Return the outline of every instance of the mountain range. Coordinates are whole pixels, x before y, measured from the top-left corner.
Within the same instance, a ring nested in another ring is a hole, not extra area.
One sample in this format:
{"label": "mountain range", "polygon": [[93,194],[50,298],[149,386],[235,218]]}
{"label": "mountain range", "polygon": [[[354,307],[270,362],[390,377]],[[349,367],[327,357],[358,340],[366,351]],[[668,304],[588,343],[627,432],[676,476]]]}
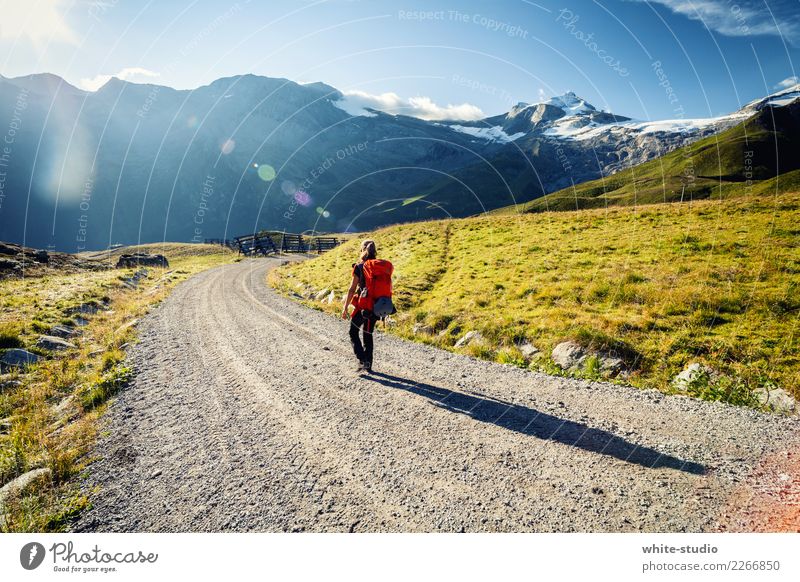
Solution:
{"label": "mountain range", "polygon": [[476,121],[429,121],[354,106],[342,92],[322,83],[300,84],[288,80],[249,75],[223,78],[191,91],[113,79],[94,93],[83,91],[50,73],[0,79],[0,119],[10,120],[0,148],[0,239],[64,251],[99,249],[111,244],[230,237],[263,229],[333,232],[362,230],[396,222],[468,215],[533,200],[572,185],[611,175],[701,139],[738,126],[761,111],[784,107],[800,98],[800,86],[758,100],[729,115],[710,119],[643,122],[599,110],[571,92],[536,104],[519,103],[506,113]]}
{"label": "mountain range", "polygon": [[800,99],[786,95],[782,100],[764,106],[735,126],[677,149],[662,156],[608,176],[571,186],[528,202],[493,211],[499,213],[556,211],[707,199],[720,199],[753,195],[772,195],[800,191]]}

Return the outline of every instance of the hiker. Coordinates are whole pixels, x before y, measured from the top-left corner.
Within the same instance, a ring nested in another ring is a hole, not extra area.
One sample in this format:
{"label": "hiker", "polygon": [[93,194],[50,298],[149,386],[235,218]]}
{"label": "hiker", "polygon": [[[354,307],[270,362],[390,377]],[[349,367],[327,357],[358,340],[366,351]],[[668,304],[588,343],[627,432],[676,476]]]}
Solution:
{"label": "hiker", "polygon": [[[374,240],[363,240],[361,247],[360,261],[352,266],[352,281],[344,302],[342,314],[342,319],[350,319],[349,334],[355,355],[358,360],[357,372],[371,372],[373,359],[373,332],[378,321],[388,315],[396,312],[391,300],[392,290],[391,278],[393,270],[392,262],[377,258],[377,249]],[[354,308],[352,315],[348,314],[351,303]],[[363,335],[363,345],[359,335]]]}

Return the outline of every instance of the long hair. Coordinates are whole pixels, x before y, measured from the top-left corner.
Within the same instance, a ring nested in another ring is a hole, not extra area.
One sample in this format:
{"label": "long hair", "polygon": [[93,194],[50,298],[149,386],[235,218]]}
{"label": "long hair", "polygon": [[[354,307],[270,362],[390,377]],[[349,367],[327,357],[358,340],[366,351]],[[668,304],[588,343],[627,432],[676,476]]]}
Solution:
{"label": "long hair", "polygon": [[375,259],[377,256],[377,250],[375,242],[371,239],[367,239],[362,242],[361,247],[361,261],[367,261],[365,260]]}

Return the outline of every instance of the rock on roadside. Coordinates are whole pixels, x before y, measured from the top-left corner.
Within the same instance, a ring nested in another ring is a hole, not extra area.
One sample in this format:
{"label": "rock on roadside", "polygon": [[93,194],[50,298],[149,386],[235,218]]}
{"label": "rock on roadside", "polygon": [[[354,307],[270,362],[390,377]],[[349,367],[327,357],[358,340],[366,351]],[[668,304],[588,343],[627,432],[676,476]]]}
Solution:
{"label": "rock on roadside", "polygon": [[755,390],[755,394],[758,399],[765,407],[774,412],[786,414],[794,414],[798,412],[798,403],[796,399],[783,388],[775,388],[768,390],[762,386]]}
{"label": "rock on roadside", "polygon": [[686,368],[673,378],[672,382],[673,388],[683,391],[687,390],[695,383],[704,379],[708,380],[712,380],[717,377],[717,373],[711,368],[701,363],[695,362],[688,365]]}
{"label": "rock on roadside", "polygon": [[13,348],[5,351],[0,358],[0,364],[9,367],[26,367],[39,361],[40,356],[23,349],[17,348]]}
{"label": "rock on roadside", "polygon": [[49,331],[48,335],[57,337],[65,339],[76,336],[80,333],[78,330],[73,327],[64,325],[54,325]]}
{"label": "rock on roadside", "polygon": [[420,323],[415,323],[412,328],[412,333],[416,335],[430,335],[434,332],[432,326],[426,324]]}
{"label": "rock on roadside", "polygon": [[516,345],[524,357],[529,359],[535,356],[540,353],[539,349],[531,343],[527,341],[524,341]]}
{"label": "rock on roadside", "polygon": [[455,344],[455,348],[460,348],[469,345],[483,342],[484,338],[477,330],[473,330],[468,332],[458,340]]}
{"label": "rock on roadside", "polygon": [[555,346],[552,351],[551,358],[558,366],[567,371],[576,371],[584,363],[588,356],[588,351],[582,346],[572,341],[565,341]]}
{"label": "rock on roadside", "polygon": [[17,388],[23,384],[20,380],[12,379],[6,379],[4,380],[0,380],[0,393],[4,392],[4,391],[12,389]]}
{"label": "rock on roadside", "polygon": [[600,371],[604,376],[613,378],[625,373],[626,367],[624,360],[609,353],[597,352],[592,352],[577,343],[573,341],[565,341],[555,346],[552,352],[551,357],[554,362],[565,371],[574,372],[579,370],[586,366],[587,360],[591,357],[595,357],[599,366]]}
{"label": "rock on roadside", "polygon": [[52,351],[63,351],[63,350],[75,348],[75,344],[69,342],[59,337],[43,335],[37,339],[36,345],[40,348]]}

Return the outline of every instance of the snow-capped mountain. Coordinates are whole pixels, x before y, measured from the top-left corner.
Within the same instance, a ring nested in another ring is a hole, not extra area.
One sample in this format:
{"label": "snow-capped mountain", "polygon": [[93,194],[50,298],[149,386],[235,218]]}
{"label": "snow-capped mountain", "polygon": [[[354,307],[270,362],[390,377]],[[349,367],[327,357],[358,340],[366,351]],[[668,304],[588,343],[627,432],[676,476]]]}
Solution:
{"label": "snow-capped mountain", "polygon": [[503,114],[476,121],[430,121],[368,109],[343,107],[344,94],[324,83],[297,84],[292,81],[247,75],[221,79],[188,92],[112,79],[96,92],[82,91],[54,75],[31,75],[12,79],[0,77],[0,115],[14,121],[14,141],[3,161],[0,239],[70,251],[104,247],[111,243],[229,237],[263,228],[330,231],[359,230],[402,221],[467,215],[532,199],[564,187],[623,169],[735,124],[767,106],[782,106],[799,98],[800,86],[754,101],[730,116],[704,120],[639,121],[602,111],[572,92],[537,103],[519,103]]}

